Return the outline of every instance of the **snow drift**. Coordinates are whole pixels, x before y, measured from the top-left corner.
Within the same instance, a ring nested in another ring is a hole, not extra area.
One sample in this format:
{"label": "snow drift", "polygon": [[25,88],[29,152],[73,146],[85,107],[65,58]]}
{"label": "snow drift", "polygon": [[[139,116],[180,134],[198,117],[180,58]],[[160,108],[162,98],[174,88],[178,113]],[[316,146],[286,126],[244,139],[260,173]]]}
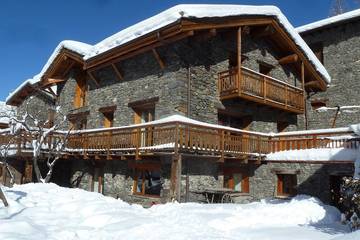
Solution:
{"label": "snow drift", "polygon": [[[299,196],[290,201],[280,200],[266,200],[245,205],[233,204],[204,204],[188,203],[184,204],[170,203],[163,205],[156,205],[146,210],[138,205],[131,205],[116,199],[78,189],[71,189],[59,187],[54,184],[28,184],[24,185],[17,185],[12,188],[5,188],[5,193],[9,200],[10,208],[0,207],[0,239],[141,239],[288,239],[289,234],[292,234],[292,239],[329,239],[340,234],[342,230],[336,223],[340,217],[340,213],[336,208],[322,204],[318,199],[307,196]],[[331,234],[321,231],[321,225],[334,228]]]}

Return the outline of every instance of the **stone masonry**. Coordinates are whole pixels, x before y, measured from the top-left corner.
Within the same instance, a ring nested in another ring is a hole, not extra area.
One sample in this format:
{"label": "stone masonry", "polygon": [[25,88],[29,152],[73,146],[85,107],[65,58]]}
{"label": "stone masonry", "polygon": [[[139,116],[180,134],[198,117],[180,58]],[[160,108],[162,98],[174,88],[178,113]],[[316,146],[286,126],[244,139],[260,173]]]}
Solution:
{"label": "stone masonry", "polygon": [[[319,98],[328,98],[327,107],[359,105],[360,101],[359,93],[360,85],[360,20],[358,20],[312,31],[302,33],[302,36],[309,45],[320,43],[323,45],[323,51],[324,65],[332,78],[332,82],[328,87],[327,91],[310,95],[310,101]],[[322,113],[318,113],[312,109],[308,101],[309,129],[324,128],[330,128],[336,111],[330,111]],[[360,122],[360,111],[355,112],[344,112],[338,116],[336,123],[336,127],[343,127]]]}

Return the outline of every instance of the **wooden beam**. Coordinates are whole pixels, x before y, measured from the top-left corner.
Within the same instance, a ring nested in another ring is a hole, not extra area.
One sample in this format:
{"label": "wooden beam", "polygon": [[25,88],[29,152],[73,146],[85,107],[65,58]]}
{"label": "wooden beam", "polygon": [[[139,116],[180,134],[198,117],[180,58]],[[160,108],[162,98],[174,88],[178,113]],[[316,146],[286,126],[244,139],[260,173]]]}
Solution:
{"label": "wooden beam", "polygon": [[296,63],[299,59],[299,58],[297,54],[293,54],[283,57],[282,58],[278,60],[278,63],[282,65],[293,63]]}
{"label": "wooden beam", "polygon": [[158,62],[161,69],[164,69],[165,68],[165,64],[164,61],[163,61],[155,48],[153,48],[152,51],[155,57]]}
{"label": "wooden beam", "polygon": [[[191,33],[193,34],[195,30],[215,29],[228,28],[240,26],[250,25],[259,25],[270,24],[272,21],[272,17],[262,17],[264,18],[231,20],[220,23],[205,23],[193,22],[187,19],[176,23],[176,24],[169,26],[147,35],[136,39],[124,45],[118,47],[112,50],[92,58],[85,63],[84,69],[94,68],[99,65],[106,62],[110,61],[123,55],[127,53],[135,50],[140,49],[151,44],[155,44],[159,42],[159,35],[168,42],[172,42],[176,40],[177,35],[181,35]],[[172,39],[170,38],[175,37]]]}
{"label": "wooden beam", "polygon": [[170,185],[170,192],[171,200],[175,200],[179,202],[180,202],[181,196],[181,172],[182,166],[181,168],[182,156],[179,154],[174,154],[172,160],[171,168]]}
{"label": "wooden beam", "polygon": [[316,80],[315,80],[305,83],[305,88],[319,88],[319,82]]}
{"label": "wooden beam", "polygon": [[100,86],[99,82],[98,82],[93,74],[93,71],[87,71],[87,73],[91,79],[95,84],[98,88]]}
{"label": "wooden beam", "polygon": [[67,68],[65,70],[62,75],[63,79],[65,76],[71,69],[75,64],[76,62],[75,61],[71,61],[71,62]]}
{"label": "wooden beam", "polygon": [[209,29],[211,30],[200,31],[196,32],[195,36],[194,37],[195,40],[198,41],[205,41],[217,35],[217,30],[215,29]]}
{"label": "wooden beam", "polygon": [[123,80],[123,77],[120,71],[117,66],[113,63],[111,63],[111,65],[116,74],[117,77],[120,81]]}
{"label": "wooden beam", "polygon": [[306,98],[305,83],[305,66],[303,61],[301,61],[301,78],[302,84],[303,92],[304,112],[305,128],[307,131],[308,127],[308,118],[306,102]]}
{"label": "wooden beam", "polygon": [[48,89],[44,89],[44,91],[50,94],[55,97],[57,97],[57,96],[51,88],[46,88]]}
{"label": "wooden beam", "polygon": [[165,45],[169,43],[173,40],[180,40],[184,38],[189,37],[194,35],[194,31],[189,31],[182,34],[173,37],[168,39],[162,40],[159,42],[147,45],[141,48],[136,49],[132,52],[128,51],[122,55],[119,56],[111,61],[107,62],[108,61],[103,61],[103,63],[99,65],[94,66],[96,65],[85,66],[88,70],[91,69],[92,71],[100,69],[107,66],[112,63],[116,63],[122,60],[124,60],[146,52],[152,50],[153,48]]}
{"label": "wooden beam", "polygon": [[283,39],[289,43],[290,47],[299,57],[302,61],[305,61],[305,66],[310,73],[314,75],[317,80],[318,78],[320,89],[324,91],[326,90],[327,86],[326,82],[324,81],[322,77],[317,71],[315,67],[308,61],[306,56],[305,55],[290,37],[288,33],[283,29],[275,19],[272,20],[273,26],[277,31]]}
{"label": "wooden beam", "polygon": [[238,74],[238,78],[240,78],[241,72],[241,58],[242,50],[241,52],[242,40],[242,29],[240,26],[237,31],[237,64],[238,70],[237,68]]}
{"label": "wooden beam", "polygon": [[255,28],[252,32],[251,30],[251,36],[254,38],[261,38],[269,36],[275,34],[276,31],[275,30],[272,26],[273,25],[267,25],[267,26],[256,29]]}
{"label": "wooden beam", "polygon": [[41,83],[41,88],[47,88],[52,85],[56,85],[57,84],[65,81],[65,79],[49,78],[47,80]]}

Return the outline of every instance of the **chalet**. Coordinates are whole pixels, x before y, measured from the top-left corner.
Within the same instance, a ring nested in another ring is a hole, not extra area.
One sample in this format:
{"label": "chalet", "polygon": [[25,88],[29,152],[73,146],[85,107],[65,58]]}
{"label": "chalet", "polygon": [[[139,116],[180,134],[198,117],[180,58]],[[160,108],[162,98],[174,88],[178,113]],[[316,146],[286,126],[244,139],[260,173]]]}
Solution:
{"label": "chalet", "polygon": [[[336,126],[343,127],[355,122],[360,122],[359,99],[358,89],[360,88],[360,81],[359,83],[360,74],[359,70],[360,66],[360,9],[358,9],[296,28],[300,34],[326,68],[332,79],[327,91],[323,92],[313,91],[309,92],[308,97],[308,122],[309,128],[313,129],[323,127],[331,127]],[[320,107],[325,107],[333,109],[319,113],[315,110]],[[337,106],[345,108],[342,112],[337,112]],[[347,105],[351,107],[346,109]],[[354,106],[357,108],[350,108]]]}
{"label": "chalet", "polygon": [[[69,124],[63,128],[80,130],[70,136],[67,149],[53,176],[53,181],[63,185],[77,187],[144,204],[174,200],[183,201],[226,200],[234,192],[238,193],[236,201],[248,201],[269,197],[288,197],[297,193],[314,195],[326,202],[331,202],[331,177],[353,174],[353,158],[336,159],[332,161],[310,159],[267,159],[266,154],[283,150],[294,150],[313,148],[341,148],[345,151],[354,151],[359,141],[355,138],[348,140],[333,137],[337,135],[349,135],[353,133],[350,129],[344,128],[331,131],[305,132],[288,132],[304,129],[309,98],[304,97],[311,92],[324,92],[331,81],[330,76],[316,56],[277,7],[269,6],[216,5],[178,5],[119,32],[94,45],[71,41],[64,41],[59,44],[39,74],[24,83],[7,98],[7,104],[18,106],[20,112],[29,107],[33,111],[42,113],[38,118],[56,120],[56,116],[43,110],[59,106],[68,114]],[[25,152],[14,155],[14,162],[22,162],[23,179],[31,179],[31,162]]]}

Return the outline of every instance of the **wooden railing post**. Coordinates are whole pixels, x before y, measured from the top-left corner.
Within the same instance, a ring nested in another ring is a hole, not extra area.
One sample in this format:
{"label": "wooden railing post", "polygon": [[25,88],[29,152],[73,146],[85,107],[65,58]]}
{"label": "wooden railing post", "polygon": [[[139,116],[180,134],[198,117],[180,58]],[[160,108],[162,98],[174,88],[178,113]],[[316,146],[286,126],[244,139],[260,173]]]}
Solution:
{"label": "wooden railing post", "polygon": [[179,124],[180,123],[176,122],[175,127],[174,142],[174,150],[175,154],[178,154],[179,150]]}
{"label": "wooden railing post", "polygon": [[135,141],[135,160],[139,160],[140,158],[139,148],[141,147],[141,128],[137,128],[136,130]]}
{"label": "wooden railing post", "polygon": [[220,132],[220,157],[221,155],[220,160],[220,162],[224,162],[224,158],[225,144],[225,132],[226,131],[222,130]]}
{"label": "wooden railing post", "polygon": [[267,95],[266,97],[267,93],[267,79],[268,78],[264,77],[263,88],[263,93],[265,102],[267,97]]}
{"label": "wooden railing post", "polygon": [[285,85],[285,107],[288,108],[288,87],[289,86]]}
{"label": "wooden railing post", "polygon": [[79,137],[81,140],[83,144],[82,143],[83,147],[83,151],[84,157],[85,159],[87,155],[88,143],[88,136],[86,136],[86,134],[81,133],[81,135]]}

